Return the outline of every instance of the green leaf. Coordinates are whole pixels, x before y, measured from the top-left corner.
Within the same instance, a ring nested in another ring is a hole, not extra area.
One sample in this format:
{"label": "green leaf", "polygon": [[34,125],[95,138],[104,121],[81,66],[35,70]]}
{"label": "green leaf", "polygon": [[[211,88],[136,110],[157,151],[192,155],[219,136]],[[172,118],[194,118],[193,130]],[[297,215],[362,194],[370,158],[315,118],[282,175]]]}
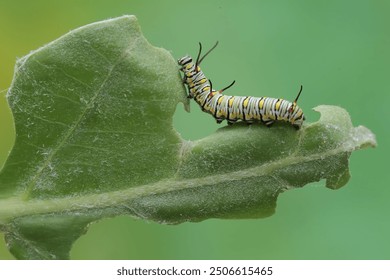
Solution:
{"label": "green leaf", "polygon": [[276,124],[271,129],[264,126],[239,124],[222,128],[212,135],[194,142],[184,141],[172,126],[172,119],[177,103],[182,102],[188,108],[188,102],[175,59],[165,50],[151,46],[142,35],[134,16],[125,16],[79,28],[19,60],[16,65],[14,79],[8,93],[8,101],[15,119],[16,135],[15,145],[0,175],[0,227],[5,233],[7,244],[13,254],[20,259],[67,259],[73,242],[86,231],[88,224],[102,218],[126,215],[171,224],[215,218],[259,218],[274,214],[278,195],[286,190],[303,186],[309,183],[325,179],[327,187],[336,189],[346,184],[349,178],[348,159],[353,150],[376,145],[374,134],[364,127],[353,127],[348,113],[343,109],[333,106],[320,106],[315,109],[322,114],[320,120],[314,123],[305,124],[299,131],[287,124]]}

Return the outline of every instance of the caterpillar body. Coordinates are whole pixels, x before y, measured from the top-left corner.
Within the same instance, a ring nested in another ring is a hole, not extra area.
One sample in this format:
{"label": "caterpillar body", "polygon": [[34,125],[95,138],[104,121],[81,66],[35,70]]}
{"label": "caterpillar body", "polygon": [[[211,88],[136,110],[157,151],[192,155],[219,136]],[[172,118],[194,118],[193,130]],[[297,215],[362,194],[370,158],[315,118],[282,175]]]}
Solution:
{"label": "caterpillar body", "polygon": [[220,90],[213,90],[211,82],[204,74],[199,65],[206,56],[217,46],[218,41],[209,51],[200,58],[202,47],[199,42],[200,48],[195,64],[191,56],[185,56],[178,60],[180,70],[184,73],[183,82],[188,86],[188,98],[193,98],[199,105],[203,111],[212,115],[216,120],[220,124],[223,120],[227,120],[228,124],[232,124],[238,121],[243,121],[249,124],[256,122],[261,122],[268,126],[272,125],[276,121],[284,121],[290,123],[297,129],[301,128],[305,117],[301,108],[297,105],[297,101],[302,91],[302,85],[297,96],[293,102],[288,101],[280,98],[244,96],[228,96],[221,93],[232,86],[234,82],[228,86]]}

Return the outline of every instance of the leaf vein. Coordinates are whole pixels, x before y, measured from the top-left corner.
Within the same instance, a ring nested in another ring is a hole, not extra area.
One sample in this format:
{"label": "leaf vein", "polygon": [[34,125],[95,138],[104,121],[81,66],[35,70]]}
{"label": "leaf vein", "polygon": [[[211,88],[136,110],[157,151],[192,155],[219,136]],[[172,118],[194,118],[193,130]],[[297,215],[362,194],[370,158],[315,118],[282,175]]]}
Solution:
{"label": "leaf vein", "polygon": [[32,117],[48,123],[61,125],[62,126],[68,127],[70,126],[66,124],[58,121],[49,120],[39,116],[32,114],[29,115]]}

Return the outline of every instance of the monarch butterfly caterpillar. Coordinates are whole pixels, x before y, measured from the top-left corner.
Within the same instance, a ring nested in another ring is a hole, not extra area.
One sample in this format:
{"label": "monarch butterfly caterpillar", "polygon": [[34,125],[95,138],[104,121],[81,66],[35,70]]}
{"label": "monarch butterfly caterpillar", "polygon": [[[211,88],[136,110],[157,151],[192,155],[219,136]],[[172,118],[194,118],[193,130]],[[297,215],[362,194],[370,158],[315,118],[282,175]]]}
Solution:
{"label": "monarch butterfly caterpillar", "polygon": [[213,90],[211,80],[207,79],[199,66],[202,61],[218,44],[218,41],[214,46],[201,57],[202,46],[199,42],[200,47],[195,64],[191,56],[185,56],[178,60],[180,70],[184,73],[183,82],[188,86],[188,98],[193,98],[201,106],[202,110],[212,115],[219,124],[226,119],[229,125],[241,120],[249,124],[259,121],[270,127],[276,121],[284,121],[290,123],[297,129],[301,128],[302,124],[305,119],[302,109],[297,104],[298,99],[302,91],[302,85],[297,96],[293,102],[288,101],[280,98],[244,96],[228,96],[221,93],[230,87],[236,82],[234,81],[228,86],[218,91]]}

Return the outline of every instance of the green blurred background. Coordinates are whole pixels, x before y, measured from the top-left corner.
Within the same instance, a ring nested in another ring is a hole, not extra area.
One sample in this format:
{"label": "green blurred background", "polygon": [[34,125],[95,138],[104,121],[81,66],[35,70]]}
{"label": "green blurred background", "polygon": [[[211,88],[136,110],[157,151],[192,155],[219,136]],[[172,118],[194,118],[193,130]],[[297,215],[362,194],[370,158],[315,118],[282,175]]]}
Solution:
{"label": "green blurred background", "polygon": [[[309,122],[317,121],[319,115],[310,109],[320,104],[338,105],[348,109],[354,124],[367,126],[376,134],[379,146],[375,149],[359,151],[351,155],[350,166],[352,177],[347,186],[337,191],[327,190],[322,182],[284,193],[279,198],[276,214],[270,218],[257,220],[214,220],[170,226],[123,217],[104,220],[91,226],[88,232],[76,242],[71,252],[72,259],[390,259],[390,174],[387,164],[390,153],[389,143],[390,91],[389,73],[390,57],[390,0],[306,0],[198,1],[80,0],[55,1],[51,0],[0,0],[0,167],[4,163],[14,141],[14,131],[11,113],[6,102],[5,93],[11,82],[15,60],[77,27],[93,22],[126,14],[137,15],[144,34],[151,44],[168,49],[176,59],[186,54],[196,56],[200,40],[207,49],[219,40],[221,45],[202,63],[204,72],[212,79],[214,87],[220,88],[236,80],[229,94],[282,97],[293,100],[301,84],[305,86],[299,104],[304,110]],[[192,104],[189,115],[179,103],[173,123],[184,139],[194,140],[208,135],[220,127],[210,116],[201,112],[196,104]],[[13,259],[0,233],[0,259]]]}

